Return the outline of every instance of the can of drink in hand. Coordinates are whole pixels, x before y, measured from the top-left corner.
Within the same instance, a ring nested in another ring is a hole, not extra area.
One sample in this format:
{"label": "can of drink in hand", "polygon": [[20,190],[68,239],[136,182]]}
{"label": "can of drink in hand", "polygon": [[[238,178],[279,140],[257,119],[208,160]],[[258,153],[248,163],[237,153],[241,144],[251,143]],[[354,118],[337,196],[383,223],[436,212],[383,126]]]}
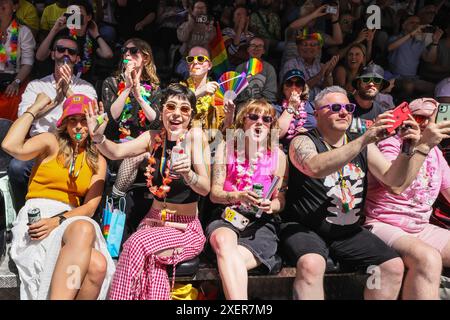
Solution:
{"label": "can of drink in hand", "polygon": [[28,220],[30,225],[35,223],[39,221],[41,218],[40,209],[38,208],[32,208],[30,209],[29,209],[27,213],[28,213]]}
{"label": "can of drink in hand", "polygon": [[[264,196],[264,186],[262,184],[256,183],[257,184],[253,184],[253,192],[255,192],[258,196],[259,199],[262,199]],[[253,208],[256,214],[257,210],[258,212],[258,208],[254,206],[253,207]]]}
{"label": "can of drink in hand", "polygon": [[172,171],[173,164],[178,161],[179,158],[184,154],[184,150],[181,146],[175,145],[172,149],[171,151],[170,170],[169,176],[173,179],[179,179],[180,177],[180,175]]}

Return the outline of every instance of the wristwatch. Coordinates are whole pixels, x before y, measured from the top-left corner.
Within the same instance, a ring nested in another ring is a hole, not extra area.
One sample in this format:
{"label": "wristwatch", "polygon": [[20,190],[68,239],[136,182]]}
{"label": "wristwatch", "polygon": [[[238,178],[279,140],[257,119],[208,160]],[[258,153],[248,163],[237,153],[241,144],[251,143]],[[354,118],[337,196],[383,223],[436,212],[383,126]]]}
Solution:
{"label": "wristwatch", "polygon": [[60,225],[67,219],[64,215],[60,215],[59,217],[58,215],[59,221],[59,225]]}
{"label": "wristwatch", "polygon": [[295,110],[291,107],[287,107],[289,108],[286,108],[286,111],[290,114],[295,114]]}
{"label": "wristwatch", "polygon": [[21,84],[21,80],[17,78],[13,81],[13,82],[19,86]]}

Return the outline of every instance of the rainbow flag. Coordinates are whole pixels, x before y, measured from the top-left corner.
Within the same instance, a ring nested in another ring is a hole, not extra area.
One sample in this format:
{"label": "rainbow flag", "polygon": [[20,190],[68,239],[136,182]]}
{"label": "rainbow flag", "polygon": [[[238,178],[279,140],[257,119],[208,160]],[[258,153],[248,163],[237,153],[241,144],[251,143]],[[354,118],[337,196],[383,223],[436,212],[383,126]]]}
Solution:
{"label": "rainbow flag", "polygon": [[247,76],[253,76],[263,71],[263,62],[256,58],[250,58],[248,62],[247,63]]}
{"label": "rainbow flag", "polygon": [[209,43],[211,54],[211,58],[213,66],[212,71],[216,79],[220,77],[220,75],[229,70],[229,63],[226,50],[223,38],[218,21],[216,27],[216,37]]}

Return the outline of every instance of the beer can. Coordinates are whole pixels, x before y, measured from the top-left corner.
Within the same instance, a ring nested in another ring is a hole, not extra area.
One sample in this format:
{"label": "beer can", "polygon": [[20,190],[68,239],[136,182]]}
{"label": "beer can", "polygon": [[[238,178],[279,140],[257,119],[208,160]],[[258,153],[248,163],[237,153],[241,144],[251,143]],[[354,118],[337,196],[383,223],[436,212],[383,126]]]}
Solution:
{"label": "beer can", "polygon": [[40,209],[38,208],[32,208],[30,209],[29,209],[27,213],[28,213],[28,220],[30,225],[35,223],[39,221],[41,218]]}
{"label": "beer can", "polygon": [[[264,186],[262,184],[256,183],[257,184],[253,184],[253,192],[255,192],[258,196],[258,198],[262,199],[264,196]],[[259,210],[256,206],[252,206],[253,208],[254,213],[255,213]]]}

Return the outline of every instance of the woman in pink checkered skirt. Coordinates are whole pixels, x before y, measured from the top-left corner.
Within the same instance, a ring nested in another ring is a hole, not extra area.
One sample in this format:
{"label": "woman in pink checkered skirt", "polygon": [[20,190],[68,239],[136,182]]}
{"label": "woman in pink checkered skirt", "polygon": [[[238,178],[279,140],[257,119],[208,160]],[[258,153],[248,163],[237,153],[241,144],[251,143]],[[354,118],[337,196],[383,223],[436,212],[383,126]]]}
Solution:
{"label": "woman in pink checkered skirt", "polygon": [[177,263],[196,257],[203,249],[205,239],[198,215],[197,204],[200,196],[206,196],[210,190],[210,151],[205,137],[201,129],[190,129],[191,120],[195,114],[196,97],[186,86],[171,83],[161,96],[161,115],[163,126],[162,131],[147,131],[134,140],[119,145],[105,138],[104,133],[107,120],[99,126],[99,118],[103,112],[103,106],[89,111],[87,115],[90,133],[100,152],[110,159],[120,159],[136,156],[146,152],[150,153],[146,174],[148,187],[154,198],[151,209],[141,222],[136,232],[124,243],[108,298],[117,300],[130,299],[170,299],[171,285],[166,271],[167,265],[173,265],[174,270]]}

